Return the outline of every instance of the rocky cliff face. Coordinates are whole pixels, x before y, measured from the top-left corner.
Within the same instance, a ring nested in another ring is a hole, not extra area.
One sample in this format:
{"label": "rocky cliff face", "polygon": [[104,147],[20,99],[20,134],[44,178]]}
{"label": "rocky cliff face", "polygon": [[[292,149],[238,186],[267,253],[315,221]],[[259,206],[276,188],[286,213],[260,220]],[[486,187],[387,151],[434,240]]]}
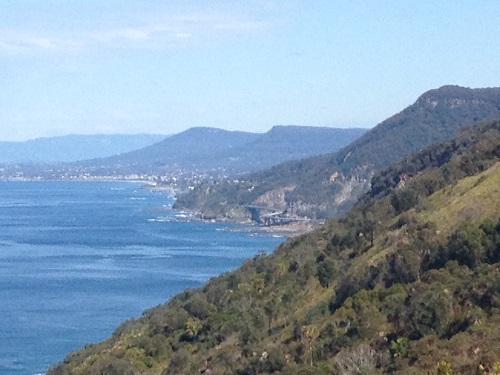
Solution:
{"label": "rocky cliff face", "polygon": [[472,89],[464,87],[452,85],[448,85],[436,89],[430,90],[420,96],[415,103],[416,106],[435,108],[439,105],[445,107],[454,108],[465,105],[472,105],[489,104],[496,106],[500,100],[500,92],[499,88],[484,88]]}
{"label": "rocky cliff face", "polygon": [[290,199],[291,195],[290,193],[295,189],[295,186],[289,186],[285,187],[282,187],[268,191],[261,195],[251,203],[255,205],[268,207],[278,211],[279,210],[283,211],[286,210],[294,210],[294,202]]}
{"label": "rocky cliff face", "polygon": [[369,189],[370,185],[370,179],[373,174],[373,168],[369,168],[365,167],[362,174],[358,171],[349,176],[343,176],[340,172],[335,172],[330,176],[329,180],[319,182],[319,189],[328,188],[337,191],[333,196],[333,201],[326,201],[319,203],[314,203],[302,198],[295,190],[297,186],[293,185],[270,190],[259,196],[252,203],[252,205],[267,208],[272,211],[277,211],[286,212],[287,215],[321,219],[337,216],[339,212],[342,212],[356,203],[357,197]]}

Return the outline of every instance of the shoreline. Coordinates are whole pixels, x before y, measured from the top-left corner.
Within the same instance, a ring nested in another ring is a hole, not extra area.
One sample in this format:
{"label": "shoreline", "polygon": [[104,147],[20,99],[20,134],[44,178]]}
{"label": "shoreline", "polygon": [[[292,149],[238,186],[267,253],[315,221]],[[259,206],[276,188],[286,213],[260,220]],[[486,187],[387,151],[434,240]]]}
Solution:
{"label": "shoreline", "polygon": [[309,232],[319,227],[321,224],[310,221],[305,222],[301,221],[294,222],[282,225],[262,226],[251,220],[242,220],[223,218],[212,217],[208,218],[203,218],[199,212],[193,211],[177,210],[179,209],[167,208],[177,213],[176,217],[184,219],[187,221],[194,221],[208,223],[226,223],[237,224],[246,227],[250,231],[263,235],[277,236],[287,238],[298,236]]}

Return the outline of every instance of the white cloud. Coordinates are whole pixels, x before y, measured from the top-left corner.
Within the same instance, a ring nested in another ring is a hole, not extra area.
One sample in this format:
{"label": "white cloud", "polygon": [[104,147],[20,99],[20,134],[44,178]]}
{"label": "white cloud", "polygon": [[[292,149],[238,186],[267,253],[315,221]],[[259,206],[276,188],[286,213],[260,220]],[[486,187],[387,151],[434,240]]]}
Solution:
{"label": "white cloud", "polygon": [[29,54],[35,52],[39,52],[43,51],[48,52],[66,51],[66,52],[80,49],[83,45],[81,40],[67,38],[67,39],[55,37],[50,35],[30,34],[24,32],[15,34],[13,31],[5,34],[0,40],[0,53],[17,54]]}
{"label": "white cloud", "polygon": [[39,26],[39,30],[32,31],[29,24],[11,27],[8,31],[0,29],[0,51],[12,53],[61,52],[69,50],[85,50],[90,51],[101,48],[129,48],[138,49],[178,46],[180,42],[188,45],[194,42],[212,42],[228,36],[242,35],[262,31],[279,25],[279,14],[276,10],[269,12],[268,2],[261,2],[249,1],[246,6],[213,6],[187,10],[179,9],[171,10],[156,14],[138,14],[135,18],[130,15],[126,18],[106,22],[97,20],[85,28],[55,28],[48,24]]}
{"label": "white cloud", "polygon": [[29,40],[28,39],[27,43],[40,48],[45,49],[55,49],[58,44],[55,40],[45,37],[36,37]]}

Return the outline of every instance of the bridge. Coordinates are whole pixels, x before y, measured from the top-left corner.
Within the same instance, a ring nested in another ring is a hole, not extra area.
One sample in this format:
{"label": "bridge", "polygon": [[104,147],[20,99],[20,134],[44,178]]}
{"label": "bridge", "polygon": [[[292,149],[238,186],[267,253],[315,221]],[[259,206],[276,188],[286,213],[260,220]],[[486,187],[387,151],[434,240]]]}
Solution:
{"label": "bridge", "polygon": [[[273,208],[261,206],[253,205],[245,205],[244,207],[249,210],[251,215],[251,219],[260,225],[267,226],[288,224],[288,223],[300,221],[310,221],[306,218],[292,217],[286,215],[286,210],[278,210]],[[262,211],[267,212],[263,214]]]}
{"label": "bridge", "polygon": [[278,213],[279,211],[268,207],[252,205],[245,205],[244,207],[249,210],[249,211],[251,215],[251,219],[260,225],[263,223],[262,220],[262,211],[267,211],[271,213]]}

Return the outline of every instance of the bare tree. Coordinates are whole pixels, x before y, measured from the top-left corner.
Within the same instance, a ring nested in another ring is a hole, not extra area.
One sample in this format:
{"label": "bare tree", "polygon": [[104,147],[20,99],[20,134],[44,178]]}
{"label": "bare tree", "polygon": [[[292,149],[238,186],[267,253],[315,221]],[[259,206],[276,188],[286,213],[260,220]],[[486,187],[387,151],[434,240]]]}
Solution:
{"label": "bare tree", "polygon": [[355,348],[348,350],[341,351],[334,359],[335,362],[339,370],[339,375],[364,375],[373,374],[376,370],[376,363],[375,352],[368,344],[361,344]]}
{"label": "bare tree", "polygon": [[312,368],[313,364],[313,344],[318,335],[318,330],[316,326],[312,325],[304,325],[306,326],[302,326],[301,331],[302,337],[307,341],[310,357],[310,365]]}

